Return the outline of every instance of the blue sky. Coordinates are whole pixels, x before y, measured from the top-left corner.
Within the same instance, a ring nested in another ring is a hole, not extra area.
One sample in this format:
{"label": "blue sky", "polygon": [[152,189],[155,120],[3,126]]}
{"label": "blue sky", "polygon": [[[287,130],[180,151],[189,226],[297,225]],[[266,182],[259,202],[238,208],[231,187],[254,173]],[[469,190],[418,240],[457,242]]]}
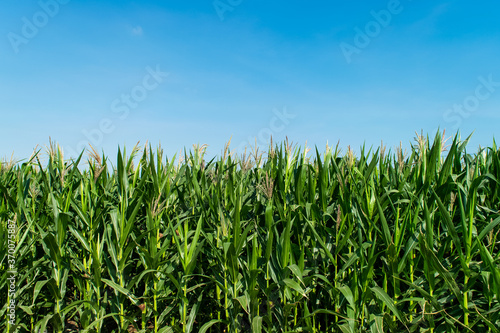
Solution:
{"label": "blue sky", "polygon": [[500,26],[498,22],[499,2],[484,1],[479,4],[463,1],[339,1],[277,2],[241,0],[171,1],[84,1],[52,0],[30,1],[4,0],[0,13],[0,140],[0,157],[28,158],[36,145],[47,146],[50,137],[62,146],[67,156],[72,156],[90,143],[98,150],[113,155],[119,145],[131,149],[136,142],[161,144],[169,157],[184,147],[190,148],[194,144],[208,144],[209,155],[219,154],[231,136],[233,149],[256,141],[265,148],[271,134],[276,142],[287,137],[293,142],[323,149],[326,143],[335,144],[340,140],[340,147],[379,146],[382,139],[389,149],[401,143],[407,147],[417,132],[434,134],[439,126],[450,134],[460,130],[463,138],[473,132],[471,150],[475,151],[478,145],[487,146],[499,138],[500,74]]}

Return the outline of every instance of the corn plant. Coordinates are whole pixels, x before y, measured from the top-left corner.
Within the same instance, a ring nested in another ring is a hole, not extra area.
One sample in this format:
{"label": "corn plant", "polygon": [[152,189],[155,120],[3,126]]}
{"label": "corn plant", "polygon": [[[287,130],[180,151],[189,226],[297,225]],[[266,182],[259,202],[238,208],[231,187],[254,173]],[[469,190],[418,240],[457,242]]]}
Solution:
{"label": "corn plant", "polygon": [[[62,149],[51,142],[46,152],[39,150],[22,163],[0,161],[0,288],[4,291],[11,287],[7,268],[14,261],[17,272],[14,297],[0,292],[0,329],[24,332],[50,331],[113,332],[415,332],[499,332],[500,322],[500,183],[500,151],[495,143],[471,155],[466,149],[470,136],[462,141],[457,133],[448,144],[444,134],[437,133],[433,139],[418,133],[409,150],[361,147],[358,153],[327,145],[325,150],[300,147],[288,141],[272,144],[264,154],[256,147],[239,155],[227,144],[221,155],[206,162],[207,145],[195,145],[191,151],[167,158],[161,148],[135,146],[130,154],[120,148],[114,165],[106,155],[91,149],[72,160],[65,160]],[[7,303],[15,298],[15,323],[9,321]],[[15,246],[10,251],[7,237],[15,239]],[[15,232],[7,229],[15,224]]]}

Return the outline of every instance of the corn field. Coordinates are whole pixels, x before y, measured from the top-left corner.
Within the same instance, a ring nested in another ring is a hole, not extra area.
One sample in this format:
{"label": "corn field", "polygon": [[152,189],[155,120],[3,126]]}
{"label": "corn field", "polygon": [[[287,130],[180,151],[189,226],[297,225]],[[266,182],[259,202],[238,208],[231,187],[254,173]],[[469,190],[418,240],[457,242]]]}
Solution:
{"label": "corn field", "polygon": [[[206,162],[206,146],[197,146],[178,157],[165,157],[161,148],[135,147],[130,154],[119,149],[115,164],[94,150],[66,162],[61,149],[51,143],[46,154],[39,151],[21,165],[2,162],[0,174],[0,330],[24,332],[222,332],[500,332],[500,152],[495,143],[470,155],[465,149],[470,137],[462,141],[457,134],[448,145],[439,133],[432,140],[419,134],[409,151],[362,148],[358,156],[349,148],[344,155],[338,146],[319,151],[283,142],[269,147],[267,153],[232,154],[228,144],[218,157]],[[15,298],[15,324],[10,323],[8,305]],[[15,265],[15,286],[8,280],[10,264]]]}

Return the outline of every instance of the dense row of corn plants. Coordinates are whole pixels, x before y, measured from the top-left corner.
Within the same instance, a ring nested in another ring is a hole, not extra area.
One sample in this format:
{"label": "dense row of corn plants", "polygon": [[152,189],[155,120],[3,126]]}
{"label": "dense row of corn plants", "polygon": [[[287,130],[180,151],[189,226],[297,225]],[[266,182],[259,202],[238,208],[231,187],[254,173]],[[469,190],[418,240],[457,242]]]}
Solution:
{"label": "dense row of corn plants", "polygon": [[48,150],[48,163],[42,163],[40,153],[21,165],[2,164],[0,174],[0,330],[11,329],[7,316],[8,221],[15,222],[16,310],[17,329],[25,332],[78,330],[88,332],[384,332],[499,332],[500,322],[500,183],[500,151],[495,144],[472,155],[466,153],[466,143],[455,137],[446,150],[439,134],[432,143],[420,135],[409,153],[363,150],[357,158],[350,149],[342,155],[338,148],[307,154],[310,149],[290,146],[288,142],[272,146],[265,156],[256,151],[237,158],[226,148],[221,157],[204,161],[205,146],[197,147],[177,162],[163,156],[162,149],[136,148],[129,154],[119,151],[115,166],[92,150],[88,156],[88,167],[82,169],[84,154],[75,161],[65,161],[61,150],[51,145]]}

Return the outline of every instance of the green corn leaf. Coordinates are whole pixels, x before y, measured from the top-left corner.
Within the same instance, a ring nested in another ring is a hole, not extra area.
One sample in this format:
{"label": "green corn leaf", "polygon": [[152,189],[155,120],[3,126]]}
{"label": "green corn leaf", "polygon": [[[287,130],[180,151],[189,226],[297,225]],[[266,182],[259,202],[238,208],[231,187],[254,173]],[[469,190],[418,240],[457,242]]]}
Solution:
{"label": "green corn leaf", "polygon": [[214,319],[212,320],[211,320],[206,323],[200,328],[199,333],[206,333],[213,325],[221,323],[220,324],[230,325],[228,324],[230,323],[222,319]]}
{"label": "green corn leaf", "polygon": [[126,296],[134,305],[138,305],[140,303],[139,302],[136,296],[131,293],[131,291],[121,286],[110,280],[103,278],[102,281],[107,285],[118,292]]}
{"label": "green corn leaf", "polygon": [[455,279],[452,275],[442,264],[433,251],[429,249],[427,244],[424,239],[424,245],[422,249],[426,260],[429,260],[432,265],[443,279],[448,287],[457,299],[462,307],[464,310],[465,308],[463,301],[463,296],[457,284],[456,283]]}
{"label": "green corn leaf", "polygon": [[476,241],[479,245],[480,253],[481,253],[481,257],[485,263],[486,263],[490,270],[493,277],[493,291],[496,295],[498,300],[499,298],[500,300],[500,270],[499,266],[495,262],[495,261],[488,250],[484,245],[482,242]]}
{"label": "green corn leaf", "polygon": [[404,322],[404,319],[402,315],[395,305],[395,303],[383,289],[379,287],[372,287],[371,290],[376,296],[379,300],[383,302],[383,304],[389,308],[394,315],[401,321]]}
{"label": "green corn leaf", "polygon": [[291,279],[287,278],[285,278],[284,280],[283,278],[283,283],[290,288],[296,291],[303,296],[306,297],[306,295],[304,291],[300,285],[295,281]]}
{"label": "green corn leaf", "polygon": [[318,234],[311,221],[310,221],[306,219],[306,222],[309,226],[314,235],[316,240],[321,246],[325,252],[325,253],[331,261],[332,263],[335,262],[335,261],[331,252],[330,252],[321,238]]}

